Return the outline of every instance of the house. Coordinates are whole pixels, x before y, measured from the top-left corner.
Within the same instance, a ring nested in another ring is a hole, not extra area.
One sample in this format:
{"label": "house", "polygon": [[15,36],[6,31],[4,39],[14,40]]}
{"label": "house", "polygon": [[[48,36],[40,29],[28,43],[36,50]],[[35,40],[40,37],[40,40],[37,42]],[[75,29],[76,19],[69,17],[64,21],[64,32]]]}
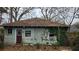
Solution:
{"label": "house", "polygon": [[[5,24],[3,25],[4,27],[4,34],[5,32],[4,39],[4,43],[6,44],[10,44],[11,45],[12,44],[13,45],[17,43],[30,44],[50,44],[48,45],[56,44],[58,41],[58,39],[61,39],[64,35],[67,29],[67,26],[56,22],[50,21],[52,20],[48,20],[37,18],[31,18],[33,19],[28,19],[14,22]],[[63,34],[60,35],[59,33],[61,32],[62,31]],[[58,30],[60,29],[61,27],[61,30]]]}

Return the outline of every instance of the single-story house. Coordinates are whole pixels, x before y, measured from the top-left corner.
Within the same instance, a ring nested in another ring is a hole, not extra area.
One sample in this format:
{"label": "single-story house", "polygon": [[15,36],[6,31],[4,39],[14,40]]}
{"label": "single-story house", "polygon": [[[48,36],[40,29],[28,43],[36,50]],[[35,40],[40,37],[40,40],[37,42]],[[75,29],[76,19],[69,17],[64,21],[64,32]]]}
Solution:
{"label": "single-story house", "polygon": [[[50,21],[52,20],[48,20],[37,18],[31,18],[33,19],[28,19],[14,22],[5,24],[3,25],[4,27],[4,34],[5,32],[4,37],[4,43],[7,44],[11,44],[9,45],[13,44],[11,45],[19,43],[26,44],[51,44],[49,45],[56,44],[58,41],[58,39],[62,39],[65,35],[65,33],[67,30],[67,26],[56,22]],[[60,34],[61,31],[63,34]]]}

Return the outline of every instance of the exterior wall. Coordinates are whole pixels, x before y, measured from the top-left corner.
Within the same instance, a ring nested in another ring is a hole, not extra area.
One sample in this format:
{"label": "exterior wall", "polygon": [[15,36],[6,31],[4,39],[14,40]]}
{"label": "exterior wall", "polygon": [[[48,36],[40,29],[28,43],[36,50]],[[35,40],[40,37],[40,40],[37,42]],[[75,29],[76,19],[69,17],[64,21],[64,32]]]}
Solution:
{"label": "exterior wall", "polygon": [[[24,43],[28,43],[32,44],[30,43],[35,44],[39,44],[37,43],[42,44],[48,44],[46,43],[50,44],[57,43],[57,39],[56,41],[50,41],[49,36],[49,29],[41,28],[25,28],[27,29],[23,29],[22,36],[22,42]],[[31,30],[31,37],[25,37],[25,30]],[[45,39],[45,35],[47,36],[47,39]],[[47,34],[45,34],[45,33],[46,33]]]}
{"label": "exterior wall", "polygon": [[4,44],[6,44],[11,45],[16,44],[16,29],[12,29],[12,34],[8,34],[7,31],[7,29],[5,29],[4,34],[5,32],[4,39]]}
{"label": "exterior wall", "polygon": [[[42,28],[25,28],[27,29],[23,29],[22,38],[23,43],[33,43],[31,44],[41,43],[42,41],[41,36],[42,38],[42,33],[46,30]],[[31,30],[31,37],[25,37],[25,30]]]}
{"label": "exterior wall", "polygon": [[[22,43],[25,44],[29,44],[27,43],[34,44],[39,44],[37,43],[42,44],[47,44],[47,43],[51,45],[52,44],[58,43],[57,42],[57,40],[52,41],[54,40],[51,41],[49,38],[50,38],[49,35],[49,31],[50,33],[49,29],[45,28],[22,28]],[[12,30],[12,34],[8,35],[7,33],[7,29],[5,29],[4,43],[6,44],[10,44],[11,45],[16,44],[16,29],[18,28],[13,28]],[[30,30],[31,32],[31,37],[25,37],[25,32],[26,30]],[[47,38],[44,37],[47,36]]]}

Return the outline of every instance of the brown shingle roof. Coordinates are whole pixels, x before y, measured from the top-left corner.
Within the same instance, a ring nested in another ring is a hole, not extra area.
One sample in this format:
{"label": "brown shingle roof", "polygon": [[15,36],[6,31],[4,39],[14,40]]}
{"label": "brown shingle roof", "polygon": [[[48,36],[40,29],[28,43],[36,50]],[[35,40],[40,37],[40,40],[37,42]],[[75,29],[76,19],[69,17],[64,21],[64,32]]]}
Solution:
{"label": "brown shingle roof", "polygon": [[54,27],[61,26],[61,27],[65,26],[65,25],[55,22],[48,20],[37,18],[31,18],[33,19],[28,19],[15,22],[6,24],[3,26],[29,26],[33,27],[34,25],[34,27],[39,26],[37,27],[44,26],[48,27],[52,27],[56,26]]}

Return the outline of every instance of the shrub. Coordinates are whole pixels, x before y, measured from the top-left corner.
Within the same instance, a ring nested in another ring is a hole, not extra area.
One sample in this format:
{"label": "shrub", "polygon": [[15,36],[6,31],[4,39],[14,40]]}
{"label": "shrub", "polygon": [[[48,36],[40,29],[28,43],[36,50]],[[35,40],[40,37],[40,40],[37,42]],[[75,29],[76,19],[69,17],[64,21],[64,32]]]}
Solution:
{"label": "shrub", "polygon": [[4,36],[0,36],[0,49],[4,48]]}
{"label": "shrub", "polygon": [[0,28],[0,36],[4,35],[4,29],[2,28]]}
{"label": "shrub", "polygon": [[69,46],[69,41],[67,37],[62,37],[62,39],[61,37],[59,41],[58,39],[59,44],[62,46]]}
{"label": "shrub", "polygon": [[77,45],[71,48],[73,49],[71,50],[75,51],[79,51],[79,45]]}
{"label": "shrub", "polygon": [[4,48],[4,44],[2,43],[0,43],[0,49],[3,49]]}
{"label": "shrub", "polygon": [[77,51],[79,51],[79,37],[77,37],[74,41],[72,46],[72,50]]}

